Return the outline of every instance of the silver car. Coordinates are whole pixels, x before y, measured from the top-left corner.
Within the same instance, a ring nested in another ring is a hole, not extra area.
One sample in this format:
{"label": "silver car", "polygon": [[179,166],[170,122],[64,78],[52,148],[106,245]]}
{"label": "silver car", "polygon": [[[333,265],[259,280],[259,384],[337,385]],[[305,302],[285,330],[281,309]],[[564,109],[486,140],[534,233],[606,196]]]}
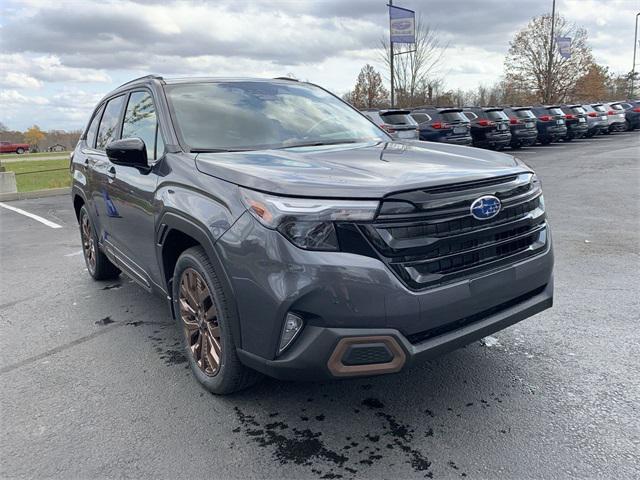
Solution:
{"label": "silver car", "polygon": [[608,117],[608,126],[610,132],[616,131],[617,132],[626,130],[626,122],[625,111],[624,107],[617,102],[607,103],[603,105],[608,109],[607,113]]}
{"label": "silver car", "polygon": [[372,120],[376,124],[388,133],[395,139],[404,139],[419,140],[419,135],[418,124],[411,116],[409,110],[400,110],[395,109],[391,110],[365,110],[361,112]]}
{"label": "silver car", "polygon": [[585,104],[583,107],[587,114],[588,128],[587,137],[592,137],[595,135],[602,133],[609,133],[609,128],[607,110],[603,105],[599,103],[593,104]]}

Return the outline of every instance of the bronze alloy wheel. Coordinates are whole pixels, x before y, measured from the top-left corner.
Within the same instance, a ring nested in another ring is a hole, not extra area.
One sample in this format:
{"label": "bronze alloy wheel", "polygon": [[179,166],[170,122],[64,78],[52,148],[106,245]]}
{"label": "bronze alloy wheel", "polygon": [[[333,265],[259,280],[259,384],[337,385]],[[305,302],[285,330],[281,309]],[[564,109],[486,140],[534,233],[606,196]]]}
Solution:
{"label": "bronze alloy wheel", "polygon": [[84,254],[88,268],[92,275],[96,269],[96,247],[88,215],[85,214],[82,216],[81,227],[82,245]]}
{"label": "bronze alloy wheel", "polygon": [[208,376],[215,376],[220,370],[222,348],[220,327],[218,321],[217,312],[212,295],[203,277],[194,268],[186,268],[182,274],[180,282],[179,299],[180,314],[188,347],[198,367]]}

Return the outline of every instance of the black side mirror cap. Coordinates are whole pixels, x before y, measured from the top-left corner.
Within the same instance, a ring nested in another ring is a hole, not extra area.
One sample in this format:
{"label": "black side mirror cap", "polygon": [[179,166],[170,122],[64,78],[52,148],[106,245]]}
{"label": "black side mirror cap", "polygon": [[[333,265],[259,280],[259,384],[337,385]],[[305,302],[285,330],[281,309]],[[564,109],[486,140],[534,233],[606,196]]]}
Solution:
{"label": "black side mirror cap", "polygon": [[142,139],[133,137],[113,141],[107,145],[106,150],[107,157],[113,164],[118,165],[134,167],[147,172],[150,168],[148,164],[146,145]]}

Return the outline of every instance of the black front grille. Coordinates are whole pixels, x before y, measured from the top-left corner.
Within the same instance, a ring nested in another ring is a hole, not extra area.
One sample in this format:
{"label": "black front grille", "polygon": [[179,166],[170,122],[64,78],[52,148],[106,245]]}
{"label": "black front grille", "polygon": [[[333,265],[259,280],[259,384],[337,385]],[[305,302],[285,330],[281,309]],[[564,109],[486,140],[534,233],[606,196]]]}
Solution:
{"label": "black front grille", "polygon": [[[360,227],[381,258],[410,288],[421,289],[451,281],[512,262],[540,252],[547,243],[547,230],[540,186],[533,176],[527,173],[515,176],[424,190],[400,193],[385,199],[375,223]],[[473,201],[483,195],[495,195],[503,205],[498,216],[487,220],[478,220],[471,215],[470,208]]]}

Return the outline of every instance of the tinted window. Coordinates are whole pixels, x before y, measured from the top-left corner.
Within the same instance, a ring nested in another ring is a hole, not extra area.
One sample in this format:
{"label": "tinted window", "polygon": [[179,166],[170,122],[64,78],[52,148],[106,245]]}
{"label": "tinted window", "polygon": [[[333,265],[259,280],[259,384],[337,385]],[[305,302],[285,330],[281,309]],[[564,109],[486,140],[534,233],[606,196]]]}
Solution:
{"label": "tinted window", "polygon": [[526,110],[517,110],[515,111],[515,115],[519,118],[535,118],[535,116],[531,110],[524,109]]}
{"label": "tinted window", "polygon": [[498,110],[494,111],[485,112],[487,113],[487,117],[492,120],[508,120],[508,118],[506,114],[501,110]]}
{"label": "tinted window", "polygon": [[109,101],[106,106],[100,124],[97,137],[96,148],[100,150],[104,150],[107,144],[116,139],[117,139],[117,129],[122,108],[124,101],[124,96],[119,96]]}
{"label": "tinted window", "polygon": [[575,106],[577,107],[572,107],[571,110],[577,114],[582,114],[586,113],[585,109],[584,108],[580,106]]}
{"label": "tinted window", "polygon": [[564,115],[564,114],[560,108],[549,108],[548,111],[550,114],[555,115]]}
{"label": "tinted window", "polygon": [[472,112],[468,111],[463,111],[464,115],[470,120],[472,120],[478,118],[476,114]]}
{"label": "tinted window", "polygon": [[441,116],[445,121],[450,122],[467,122],[467,120],[462,114],[462,112],[441,112]]}
{"label": "tinted window", "polygon": [[606,110],[604,106],[600,105],[594,105],[593,108],[595,111],[604,113]]}
{"label": "tinted window", "polygon": [[623,107],[619,104],[614,104],[610,106],[612,107],[611,108],[615,110],[623,110]]}
{"label": "tinted window", "polygon": [[130,97],[124,117],[122,133],[122,138],[136,137],[142,139],[146,145],[148,159],[156,159],[155,150],[157,127],[157,119],[152,97],[150,93],[145,91],[141,92],[133,92]]}
{"label": "tinted window", "polygon": [[355,111],[348,105],[322,89],[308,84],[292,82],[271,82],[240,81],[191,84],[177,84],[166,87],[168,99],[175,115],[174,120],[182,140],[192,150],[220,149],[224,150],[282,148],[313,143],[330,143],[364,141],[387,141],[389,137]]}
{"label": "tinted window", "polygon": [[424,113],[413,113],[411,115],[416,122],[421,123],[427,122],[431,120],[431,118],[428,114]]}
{"label": "tinted window", "polygon": [[625,109],[633,108],[632,107],[632,105],[628,103],[620,103],[621,106]]}
{"label": "tinted window", "polygon": [[407,114],[386,114],[381,116],[386,123],[394,125],[414,125],[415,123],[411,116]]}
{"label": "tinted window", "polygon": [[87,131],[86,140],[87,145],[92,148],[95,148],[95,143],[98,126],[103,110],[102,106],[96,114],[95,114]]}

